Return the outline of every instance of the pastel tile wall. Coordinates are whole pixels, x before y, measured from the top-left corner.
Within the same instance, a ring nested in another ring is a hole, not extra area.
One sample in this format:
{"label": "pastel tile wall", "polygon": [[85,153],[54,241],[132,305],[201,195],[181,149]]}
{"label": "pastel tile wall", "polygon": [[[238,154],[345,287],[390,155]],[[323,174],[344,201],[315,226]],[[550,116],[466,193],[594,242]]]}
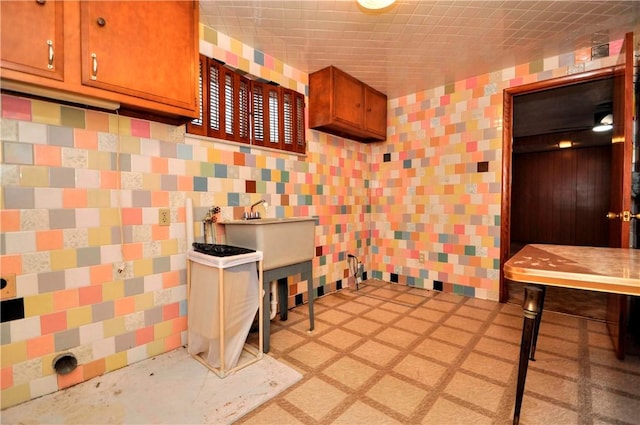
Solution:
{"label": "pastel tile wall", "polygon": [[[1,95],[1,160],[0,269],[3,276],[16,274],[17,298],[2,302],[1,347],[2,408],[52,392],[155,355],[171,350],[186,343],[186,254],[185,199],[193,200],[195,238],[202,240],[201,219],[210,205],[222,206],[222,218],[239,217],[250,204],[262,198],[270,203],[267,216],[313,216],[317,218],[314,282],[318,296],[342,287],[347,271],[346,252],[365,258],[369,243],[367,146],[310,131],[307,156],[272,151],[185,135],[184,126],[174,126],[5,94]],[[235,53],[240,44],[208,29],[229,51],[202,39],[201,51],[213,51],[243,69],[306,94],[307,76],[264,54],[242,47],[239,52],[251,52],[248,60]],[[68,352],[76,356],[79,367],[69,375],[56,375],[52,363],[56,355]],[[299,276],[291,276],[289,306],[307,301],[306,284]],[[158,224],[159,209],[169,207],[172,225],[164,227]],[[218,225],[219,242],[224,242],[224,228]],[[117,271],[124,264],[124,273]]]}
{"label": "pastel tile wall", "polygon": [[[390,100],[388,112],[388,137],[386,143],[373,145],[368,155],[371,166],[371,211],[372,232],[369,262],[373,265],[373,277],[402,284],[498,301],[499,297],[502,154],[502,140],[503,90],[507,88],[614,65],[621,45],[619,40],[610,43],[610,57],[594,60],[582,49],[576,52],[535,61]],[[422,253],[425,262],[419,261]]]}
{"label": "pastel tile wall", "polygon": [[[402,284],[461,293],[481,298],[497,299],[498,283],[502,92],[503,88],[609,65],[606,59],[582,62],[567,54],[390,100],[388,142],[366,145],[315,131],[307,130],[308,151],[305,157],[185,135],[185,128],[2,94],[1,156],[0,269],[3,275],[16,274],[18,297],[2,307],[14,315],[0,325],[2,406],[8,406],[55,391],[174,348],[186,343],[185,199],[193,199],[196,239],[203,236],[198,222],[211,205],[222,206],[222,218],[238,218],[247,206],[262,198],[271,203],[266,216],[313,216],[317,218],[313,283],[318,296],[341,288],[348,283],[347,253],[355,254],[364,262],[367,275]],[[307,94],[307,75],[266,54],[201,25],[201,52],[258,76]],[[59,352],[71,352],[78,358],[79,367],[70,375],[56,376],[51,361]],[[306,283],[296,276],[289,277],[290,306],[307,301]],[[158,209],[169,207],[172,224],[166,228],[158,225]],[[224,227],[217,226],[218,237],[224,243]],[[418,262],[420,252],[425,254],[424,265]],[[125,263],[124,274],[116,270]]]}
{"label": "pastel tile wall", "polygon": [[[175,127],[10,95],[2,94],[2,194],[0,268],[3,276],[16,275],[17,298],[2,303],[3,317],[1,327],[2,407],[8,406],[55,391],[140,360],[176,348],[185,343],[186,317],[184,218],[184,192],[177,191],[178,180],[184,175],[184,168],[177,158],[177,145],[184,142],[184,127]],[[54,357],[61,352],[73,353],[80,366],[69,375],[56,375],[53,366]],[[157,220],[159,207],[170,207],[174,223],[167,227],[160,227]],[[124,264],[123,274],[116,270]]]}

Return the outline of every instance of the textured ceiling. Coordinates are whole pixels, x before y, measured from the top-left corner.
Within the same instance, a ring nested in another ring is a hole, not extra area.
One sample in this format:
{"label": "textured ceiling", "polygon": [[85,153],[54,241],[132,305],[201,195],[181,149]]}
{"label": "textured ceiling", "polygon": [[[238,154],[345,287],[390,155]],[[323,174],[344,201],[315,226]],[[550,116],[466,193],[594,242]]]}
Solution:
{"label": "textured ceiling", "polygon": [[365,11],[353,0],[200,0],[200,19],[202,23],[267,54],[299,70],[309,73],[330,65],[336,66],[393,98],[531,61],[598,45],[622,38],[625,32],[633,31],[640,19],[640,1],[431,1],[399,0],[392,6],[380,12]]}

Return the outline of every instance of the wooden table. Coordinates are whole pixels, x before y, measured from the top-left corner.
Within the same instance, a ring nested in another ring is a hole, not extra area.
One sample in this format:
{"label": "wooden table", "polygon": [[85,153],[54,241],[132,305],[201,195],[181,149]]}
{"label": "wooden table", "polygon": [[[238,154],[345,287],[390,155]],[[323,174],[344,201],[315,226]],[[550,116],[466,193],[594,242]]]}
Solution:
{"label": "wooden table", "polygon": [[525,288],[525,320],[522,337],[516,396],[516,405],[513,424],[518,423],[529,358],[534,359],[536,341],[544,302],[545,286],[552,286],[595,291],[628,296],[640,296],[640,250],[634,249],[532,244],[526,246],[507,261],[503,268],[505,278],[519,282],[540,285],[536,288]]}

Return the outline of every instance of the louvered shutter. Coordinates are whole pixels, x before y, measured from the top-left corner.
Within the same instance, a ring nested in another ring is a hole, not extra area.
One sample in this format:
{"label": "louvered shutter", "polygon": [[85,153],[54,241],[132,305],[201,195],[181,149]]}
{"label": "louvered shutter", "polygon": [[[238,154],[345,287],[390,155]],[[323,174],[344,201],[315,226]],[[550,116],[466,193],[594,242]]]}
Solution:
{"label": "louvered shutter", "polygon": [[210,59],[208,68],[209,70],[209,77],[208,92],[209,108],[207,134],[207,136],[221,138],[223,134],[222,119],[222,113],[224,109],[223,100],[224,99],[221,95],[221,88],[222,66],[218,63]]}
{"label": "louvered shutter", "polygon": [[251,132],[250,121],[250,81],[243,77],[239,77],[238,92],[238,103],[237,101],[238,109],[238,136],[237,140],[246,143],[250,143],[251,137],[250,130]]}
{"label": "louvered shutter", "polygon": [[199,117],[187,123],[186,129],[188,133],[202,135],[206,135],[207,129],[205,121],[206,115],[208,109],[203,101],[206,94],[206,82],[208,79],[208,74],[206,70],[208,59],[205,55],[200,55],[199,60],[199,85],[198,87]]}
{"label": "louvered shutter", "polygon": [[299,153],[306,153],[305,114],[305,100],[303,95],[294,91],[295,107],[295,142],[295,151]]}
{"label": "louvered shutter", "polygon": [[278,87],[270,85],[267,85],[267,113],[268,124],[267,141],[266,146],[277,149],[282,149],[282,139],[283,117],[281,105],[281,100],[280,91]]}
{"label": "louvered shutter", "polygon": [[295,99],[293,90],[281,88],[282,96],[282,136],[283,148],[288,151],[295,151]]}
{"label": "louvered shutter", "polygon": [[254,145],[261,146],[265,146],[265,134],[267,134],[268,128],[268,122],[266,121],[265,100],[265,84],[257,81],[251,81],[252,103],[252,126],[253,130],[252,141]]}

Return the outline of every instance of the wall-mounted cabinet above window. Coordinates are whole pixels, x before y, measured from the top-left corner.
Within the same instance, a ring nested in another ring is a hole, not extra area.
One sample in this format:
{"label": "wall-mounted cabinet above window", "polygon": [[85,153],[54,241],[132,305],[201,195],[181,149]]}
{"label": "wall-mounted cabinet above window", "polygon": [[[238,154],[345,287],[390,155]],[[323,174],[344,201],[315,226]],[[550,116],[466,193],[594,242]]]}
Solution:
{"label": "wall-mounted cabinet above window", "polygon": [[187,124],[187,132],[200,135],[304,154],[306,149],[304,112],[305,104],[304,95],[289,89],[266,82],[257,81],[228,68],[216,60],[200,55],[200,116]]}
{"label": "wall-mounted cabinet above window", "polygon": [[331,66],[313,73],[309,77],[309,124],[310,128],[336,135],[364,142],[381,141],[386,140],[387,114],[387,96],[335,67]]}

